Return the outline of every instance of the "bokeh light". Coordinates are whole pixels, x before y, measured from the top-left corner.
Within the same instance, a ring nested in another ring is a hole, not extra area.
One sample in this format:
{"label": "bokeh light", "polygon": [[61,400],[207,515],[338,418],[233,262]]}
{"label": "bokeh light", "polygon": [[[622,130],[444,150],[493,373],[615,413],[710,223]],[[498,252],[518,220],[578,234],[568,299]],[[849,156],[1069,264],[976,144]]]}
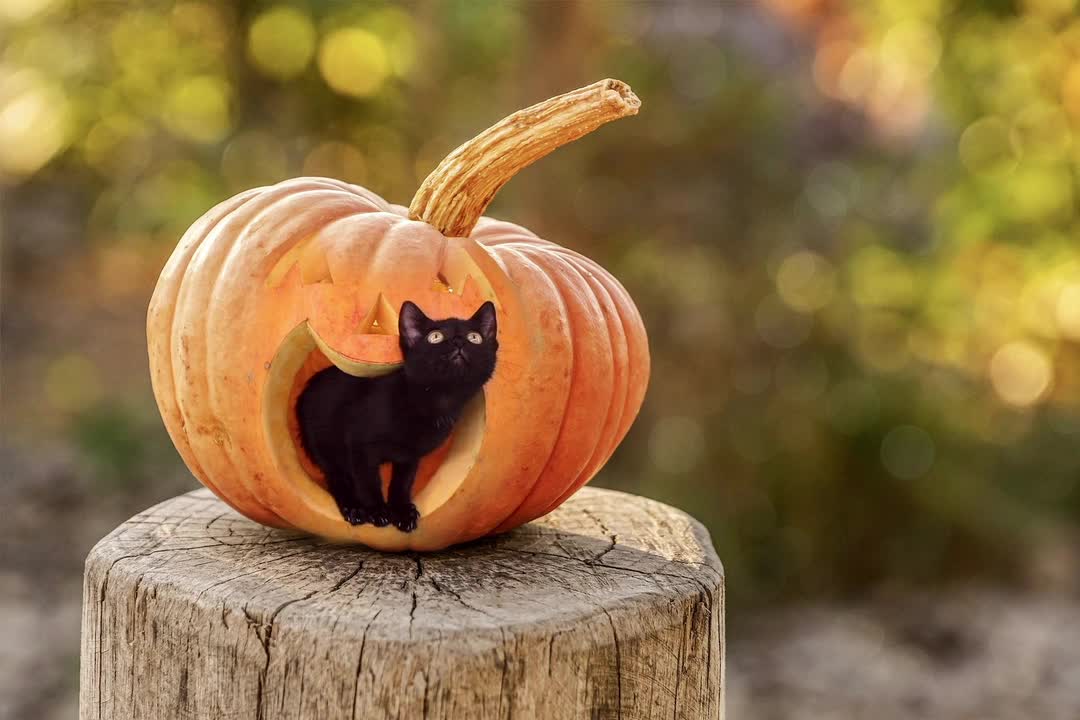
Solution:
{"label": "bokeh light", "polygon": [[212,76],[195,76],[181,81],[174,85],[167,95],[162,112],[162,120],[169,129],[179,136],[202,143],[217,142],[226,135],[231,125],[229,103],[229,84],[222,79]]}
{"label": "bokeh light", "polygon": [[316,38],[315,27],[310,17],[299,9],[289,6],[276,6],[259,14],[252,23],[248,35],[248,53],[255,66],[262,72],[272,77],[283,79],[291,78],[303,72],[314,54]]}
{"label": "bokeh light", "polygon": [[0,5],[0,23],[5,22],[17,23],[27,21],[57,5],[61,4],[62,0],[5,0]]}
{"label": "bokeh light", "polygon": [[829,261],[817,254],[810,251],[799,251],[786,257],[782,262],[777,273],[776,283],[778,293],[785,303],[795,310],[806,313],[821,309],[831,301],[835,290],[835,273]]}
{"label": "bokeh light", "polygon": [[1063,76],[1061,84],[1061,93],[1064,110],[1070,115],[1074,122],[1080,120],[1080,58],[1072,62]]}
{"label": "bokeh light", "polygon": [[990,376],[994,389],[1005,402],[1020,407],[1027,407],[1039,401],[1050,388],[1052,381],[1052,366],[1046,354],[1032,343],[1024,341],[1015,341],[1003,346],[994,353],[990,365]]}
{"label": "bokeh light", "polygon": [[390,71],[390,67],[385,48],[377,36],[362,28],[350,27],[334,30],[324,38],[320,47],[318,60],[320,71],[327,84],[338,93],[359,98],[369,97],[380,90]]}
{"label": "bokeh light", "polygon": [[0,65],[0,174],[29,175],[39,169],[63,149],[69,138],[69,105],[62,89],[31,69],[14,70]]}
{"label": "bokeh light", "polygon": [[1067,285],[1061,289],[1056,306],[1056,319],[1058,327],[1063,335],[1073,340],[1080,341],[1080,282]]}
{"label": "bokeh light", "polygon": [[998,173],[1007,172],[1015,168],[1018,161],[1017,152],[1010,138],[1010,126],[999,117],[983,117],[969,125],[959,137],[959,158],[967,169],[976,174]]}

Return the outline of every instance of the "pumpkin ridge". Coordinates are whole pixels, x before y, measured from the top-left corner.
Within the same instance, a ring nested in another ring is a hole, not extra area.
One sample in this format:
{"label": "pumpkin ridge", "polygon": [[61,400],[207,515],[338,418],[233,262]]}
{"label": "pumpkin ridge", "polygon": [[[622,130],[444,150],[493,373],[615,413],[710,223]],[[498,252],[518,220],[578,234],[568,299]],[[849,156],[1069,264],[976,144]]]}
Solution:
{"label": "pumpkin ridge", "polygon": [[[206,380],[205,397],[217,426],[223,432],[223,439],[219,444],[220,454],[239,481],[238,485],[260,503],[265,504],[265,499],[261,497],[248,486],[244,473],[238,471],[237,463],[232,456],[233,441],[224,442],[224,438],[230,437],[228,431],[220,420],[218,383],[210,382],[209,378],[214,377],[211,366],[210,337],[210,324],[218,316],[214,310],[217,306],[217,295],[222,278],[230,257],[234,257],[243,246],[243,239],[250,224],[245,224],[243,229],[232,237],[232,242],[227,246],[220,263],[214,272],[214,277],[211,283],[207,306],[208,311],[204,313],[202,330],[203,336],[202,359],[203,371],[199,377]],[[255,217],[273,205],[269,204],[258,212]]]}
{"label": "pumpkin ridge", "polygon": [[[212,248],[215,243],[216,233],[232,219],[235,213],[260,197],[258,193],[246,201],[231,209],[210,227],[206,229],[194,251],[189,258],[178,286],[174,305],[182,308],[186,307],[186,296],[191,293],[191,268],[204,260],[205,256],[212,252]],[[170,325],[170,339],[169,343],[170,357],[174,357],[174,350],[179,345],[186,354],[187,345],[182,337],[181,314],[174,311]],[[182,421],[187,428],[194,424],[193,419],[185,409],[184,404],[178,400],[178,407]],[[178,366],[173,361],[174,377],[174,386],[193,384],[190,380],[178,381],[175,372]]]}
{"label": "pumpkin ridge", "polygon": [[[164,356],[157,356],[166,366],[162,374],[168,376],[169,389],[176,416],[180,424],[180,440],[175,443],[182,457],[194,474],[201,480],[219,497],[240,512],[240,506],[231,499],[216,485],[202,466],[197,453],[188,440],[186,430],[186,419],[177,393],[176,366],[174,359],[174,330],[180,291],[194,257],[209,235],[234,212],[259,195],[263,188],[256,188],[234,197],[234,203],[192,235],[192,239],[181,260],[182,266],[172,268],[173,275],[176,279],[175,290],[166,301],[160,299],[156,292],[151,299],[152,308],[163,302],[167,310],[167,318],[161,318],[160,325],[170,328],[168,333],[162,333],[165,350]],[[276,515],[266,510],[274,519],[279,520]],[[218,207],[229,203],[221,202]],[[178,247],[183,247],[183,240]]]}
{"label": "pumpkin ridge", "polygon": [[[647,378],[649,361],[647,336],[638,311],[625,288],[615,276],[605,270],[594,274],[594,277],[607,288],[610,296],[617,307],[621,310],[618,315],[626,336],[629,350],[629,339],[635,335],[627,325],[627,318],[622,311],[631,312],[646,343],[641,349],[639,361],[630,362],[630,367],[634,368],[643,363],[645,367],[643,373]],[[574,258],[580,262],[591,266],[596,264],[592,259],[571,249],[540,239],[545,250],[550,250],[566,257]],[[636,404],[639,412],[644,393],[635,401],[634,395],[628,392],[627,401],[627,408],[624,412],[624,427],[619,437],[620,443],[636,416],[638,411],[630,412],[630,408]],[[520,240],[499,241],[497,248],[512,245],[528,247],[541,244]],[[635,387],[628,377],[628,387]],[[628,354],[634,355],[633,351]]]}
{"label": "pumpkin ridge", "polygon": [[312,176],[320,181],[325,182],[341,189],[352,195],[363,198],[379,208],[378,212],[385,212],[397,215],[401,214],[393,211],[394,205],[378,194],[373,191],[358,185],[335,179],[318,176]]}
{"label": "pumpkin ridge", "polygon": [[[624,386],[625,390],[625,399],[614,441],[600,467],[608,461],[636,418],[642,398],[635,398],[635,394],[630,392],[633,385],[629,370],[635,365],[629,339],[631,335],[626,319],[620,310],[623,308],[632,309],[640,324],[640,316],[621,283],[615,277],[599,266],[590,258],[573,250],[541,238],[532,239],[515,237],[508,232],[505,236],[485,239],[484,244],[492,247],[505,248],[516,248],[526,250],[540,248],[546,251],[550,251],[571,260],[588,271],[593,279],[603,287],[616,311],[616,315],[622,330],[622,336],[626,351],[627,372]],[[575,484],[574,489],[564,494],[551,509],[559,505],[585,482]],[[648,362],[647,352],[645,352],[641,362]]]}
{"label": "pumpkin ridge", "polygon": [[[628,431],[639,411],[644,394],[631,392],[637,386],[632,377],[632,370],[640,364],[646,364],[644,375],[648,374],[647,338],[637,360],[633,359],[634,353],[630,345],[630,338],[632,334],[627,326],[627,319],[621,311],[617,312],[627,344],[627,355],[628,359],[626,385],[626,398],[615,442],[603,462],[608,461]],[[580,264],[592,268],[597,267],[594,261],[582,254],[549,241],[538,238],[539,242],[532,242],[526,239],[514,239],[508,238],[497,242],[497,247],[515,246],[523,249],[540,248],[574,260]],[[621,283],[611,274],[601,268],[601,272],[593,272],[593,278],[606,288],[610,297],[617,308],[633,311],[633,316],[641,325],[640,316]],[[578,482],[561,497],[551,508],[556,507],[589,480]],[[641,334],[645,337],[644,328],[640,326]]]}
{"label": "pumpkin ridge", "polygon": [[[608,417],[604,424],[611,422],[611,413],[616,413],[615,421],[610,425],[606,444],[598,445],[599,456],[593,458],[590,462],[596,461],[588,473],[583,473],[545,512],[549,512],[558,506],[590,480],[609,459],[624,436],[621,430],[631,401],[629,369],[632,363],[625,322],[618,310],[618,306],[600,277],[607,273],[597,273],[590,270],[586,282],[593,286],[594,293],[599,289],[603,293],[615,319],[609,322],[608,336],[612,337],[611,327],[617,327],[619,331],[618,346],[622,349],[621,358],[616,350],[616,344],[612,338],[612,351],[616,361],[614,365],[622,373],[621,382],[616,382]],[[568,258],[581,273],[580,265],[587,264],[576,258]]]}
{"label": "pumpkin ridge", "polygon": [[[191,266],[204,261],[206,256],[213,252],[218,244],[226,244],[219,264],[213,269],[214,277],[211,289],[216,288],[224,265],[225,257],[238,246],[239,234],[234,231],[236,225],[246,228],[251,217],[257,216],[269,207],[273,206],[280,197],[288,194],[288,190],[273,186],[262,189],[247,201],[232,209],[205,235],[199,247],[193,255],[177,293],[176,304],[184,309],[189,307],[188,297],[192,291],[191,278]],[[213,306],[209,301],[202,309],[202,346],[201,355],[196,361],[201,367],[199,372],[192,375],[186,385],[198,387],[204,397],[210,398],[210,380],[206,365],[209,341],[207,329]],[[262,505],[261,499],[248,488],[242,474],[237,474],[240,481],[230,487],[239,498],[233,501],[242,506]],[[214,430],[193,417],[186,403],[179,403],[180,414],[187,428],[201,428],[208,432]],[[172,330],[173,343],[181,334],[177,325],[181,318],[174,314]],[[201,465],[206,466],[205,449],[197,449],[193,447]],[[210,414],[216,427],[221,426],[212,407]],[[235,471],[235,466],[231,458],[222,453],[224,460]],[[222,239],[225,229],[230,231],[231,242]],[[270,508],[266,508],[277,517],[277,513]],[[183,338],[180,347],[184,347]]]}
{"label": "pumpkin ridge", "polygon": [[[625,349],[623,363],[618,361],[612,329],[614,327],[611,317],[614,313],[614,305],[607,292],[602,286],[594,285],[595,279],[591,270],[586,273],[572,257],[560,256],[560,260],[573,272],[577,274],[583,285],[589,289],[604,321],[603,325],[609,351],[612,374],[612,389],[600,436],[585,468],[579,476],[570,484],[575,489],[591,480],[602,466],[607,453],[614,442],[627,390],[627,379],[625,375]],[[552,510],[575,490],[571,490],[562,494],[545,512]],[[620,338],[625,348],[625,336]],[[620,335],[624,332],[619,325]]]}
{"label": "pumpkin ridge", "polygon": [[[557,449],[563,438],[572,390],[574,355],[574,339],[568,322],[564,332],[568,346],[569,360],[567,367],[569,375],[565,384],[566,389],[560,404],[558,429],[553,435],[554,440],[547,451],[547,456],[539,467],[538,471],[521,500],[510,512],[496,522],[487,532],[499,532],[527,503],[542,483]],[[562,317],[566,317],[566,309],[565,300],[554,282],[543,269],[524,254],[510,248],[507,253],[516,256],[521,264],[528,267],[540,277],[553,291],[562,312]],[[492,257],[498,257],[500,253],[492,252]],[[513,273],[508,271],[507,275],[513,279]]]}
{"label": "pumpkin ridge", "polygon": [[572,405],[576,394],[581,392],[579,375],[581,358],[574,330],[575,326],[563,289],[540,259],[520,250],[510,250],[538,270],[554,289],[559,304],[560,316],[565,322],[570,343],[569,348],[570,359],[567,398],[561,418],[556,440],[536,483],[510,516],[506,518],[497,526],[496,531],[517,524],[517,520],[536,499],[550,492],[551,474],[551,465],[560,451],[573,461],[574,468],[566,474],[568,478],[555,496],[562,493],[565,488],[571,485],[588,462],[588,457],[577,459],[573,450],[574,446],[578,444],[577,439],[566,436],[567,422],[573,411]]}
{"label": "pumpkin ridge", "polygon": [[[646,382],[635,382],[635,373],[647,380],[650,369],[650,361],[647,332],[635,305],[626,290],[615,277],[607,273],[600,273],[595,276],[599,282],[606,287],[616,306],[620,308],[619,317],[623,324],[629,361],[627,367],[627,396],[617,440],[609,455],[608,460],[625,437],[640,411],[646,391]],[[634,347],[639,336],[642,342],[641,347]],[[631,328],[626,325],[632,321],[637,327]]]}
{"label": "pumpkin ridge", "polygon": [[390,212],[390,203],[372,191],[362,187],[332,178],[320,176],[302,176],[284,180],[272,185],[260,189],[264,191],[279,189],[287,189],[292,194],[317,190],[324,190],[339,193],[366,201],[377,208],[379,212]]}
{"label": "pumpkin ridge", "polygon": [[[596,427],[595,439],[588,443],[592,448],[581,467],[568,483],[567,490],[575,486],[579,478],[591,479],[595,471],[593,460],[604,436],[615,392],[614,371],[614,351],[603,310],[593,289],[572,264],[568,263],[565,257],[560,254],[551,252],[545,247],[536,244],[531,251],[550,275],[555,276],[557,286],[561,288],[572,287],[575,291],[571,296],[582,300],[576,303],[579,312],[587,316],[595,314],[596,318],[587,318],[584,325],[591,330],[588,336],[596,338],[595,350],[599,354],[583,365],[594,371],[588,374],[582,384],[591,392],[596,392],[595,402],[606,408],[601,422],[589,424],[590,429]],[[605,372],[594,372],[599,367],[604,367],[606,362]],[[555,497],[564,494],[565,490]]]}

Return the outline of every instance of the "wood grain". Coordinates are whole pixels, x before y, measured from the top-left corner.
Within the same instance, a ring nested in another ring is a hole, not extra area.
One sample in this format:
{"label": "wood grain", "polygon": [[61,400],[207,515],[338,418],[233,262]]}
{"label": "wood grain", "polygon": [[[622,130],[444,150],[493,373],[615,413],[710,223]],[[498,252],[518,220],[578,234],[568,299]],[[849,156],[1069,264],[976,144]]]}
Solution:
{"label": "wood grain", "polygon": [[549,516],[504,535],[433,554],[388,554],[261,526],[241,517],[204,489],[174,498],[133,517],[100,542],[87,558],[84,590],[80,714],[82,720],[148,718],[443,718],[447,719],[576,718],[721,718],[723,714],[723,571],[704,528],[686,514],[654,501],[612,491],[585,488]]}

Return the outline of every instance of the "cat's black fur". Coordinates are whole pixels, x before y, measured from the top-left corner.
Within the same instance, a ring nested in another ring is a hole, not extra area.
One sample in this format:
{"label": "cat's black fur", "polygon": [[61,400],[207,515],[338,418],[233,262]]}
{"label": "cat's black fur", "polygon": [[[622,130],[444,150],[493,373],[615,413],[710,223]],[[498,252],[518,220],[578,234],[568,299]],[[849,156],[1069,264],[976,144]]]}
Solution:
{"label": "cat's black fur", "polygon": [[[495,307],[488,301],[469,319],[430,320],[414,303],[404,302],[399,315],[399,337],[405,364],[387,375],[369,378],[353,377],[332,366],[314,375],[298,398],[297,413],[304,450],[326,475],[328,486],[346,520],[355,525],[370,522],[379,527],[392,523],[405,533],[415,529],[419,517],[412,500],[412,488],[420,459],[441,445],[449,436],[465,405],[493,375],[498,345]],[[392,476],[388,500],[383,498],[378,466],[386,462],[392,463]]]}

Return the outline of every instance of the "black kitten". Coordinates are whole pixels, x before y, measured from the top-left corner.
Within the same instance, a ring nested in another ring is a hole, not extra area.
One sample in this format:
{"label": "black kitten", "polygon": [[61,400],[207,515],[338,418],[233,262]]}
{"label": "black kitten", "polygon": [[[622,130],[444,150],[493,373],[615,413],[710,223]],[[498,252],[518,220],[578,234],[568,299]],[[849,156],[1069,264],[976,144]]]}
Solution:
{"label": "black kitten", "polygon": [[[415,529],[419,515],[410,497],[420,459],[440,446],[448,437],[463,408],[493,374],[498,345],[495,307],[489,300],[469,319],[430,320],[412,301],[403,303],[399,317],[399,337],[405,365],[388,374],[370,378],[354,377],[332,366],[314,375],[298,399],[297,412],[303,445],[309,456],[325,473],[330,491],[347,521],[355,525],[370,522],[379,527],[392,523],[405,533]],[[392,473],[388,502],[383,500],[379,465],[391,461]]]}

